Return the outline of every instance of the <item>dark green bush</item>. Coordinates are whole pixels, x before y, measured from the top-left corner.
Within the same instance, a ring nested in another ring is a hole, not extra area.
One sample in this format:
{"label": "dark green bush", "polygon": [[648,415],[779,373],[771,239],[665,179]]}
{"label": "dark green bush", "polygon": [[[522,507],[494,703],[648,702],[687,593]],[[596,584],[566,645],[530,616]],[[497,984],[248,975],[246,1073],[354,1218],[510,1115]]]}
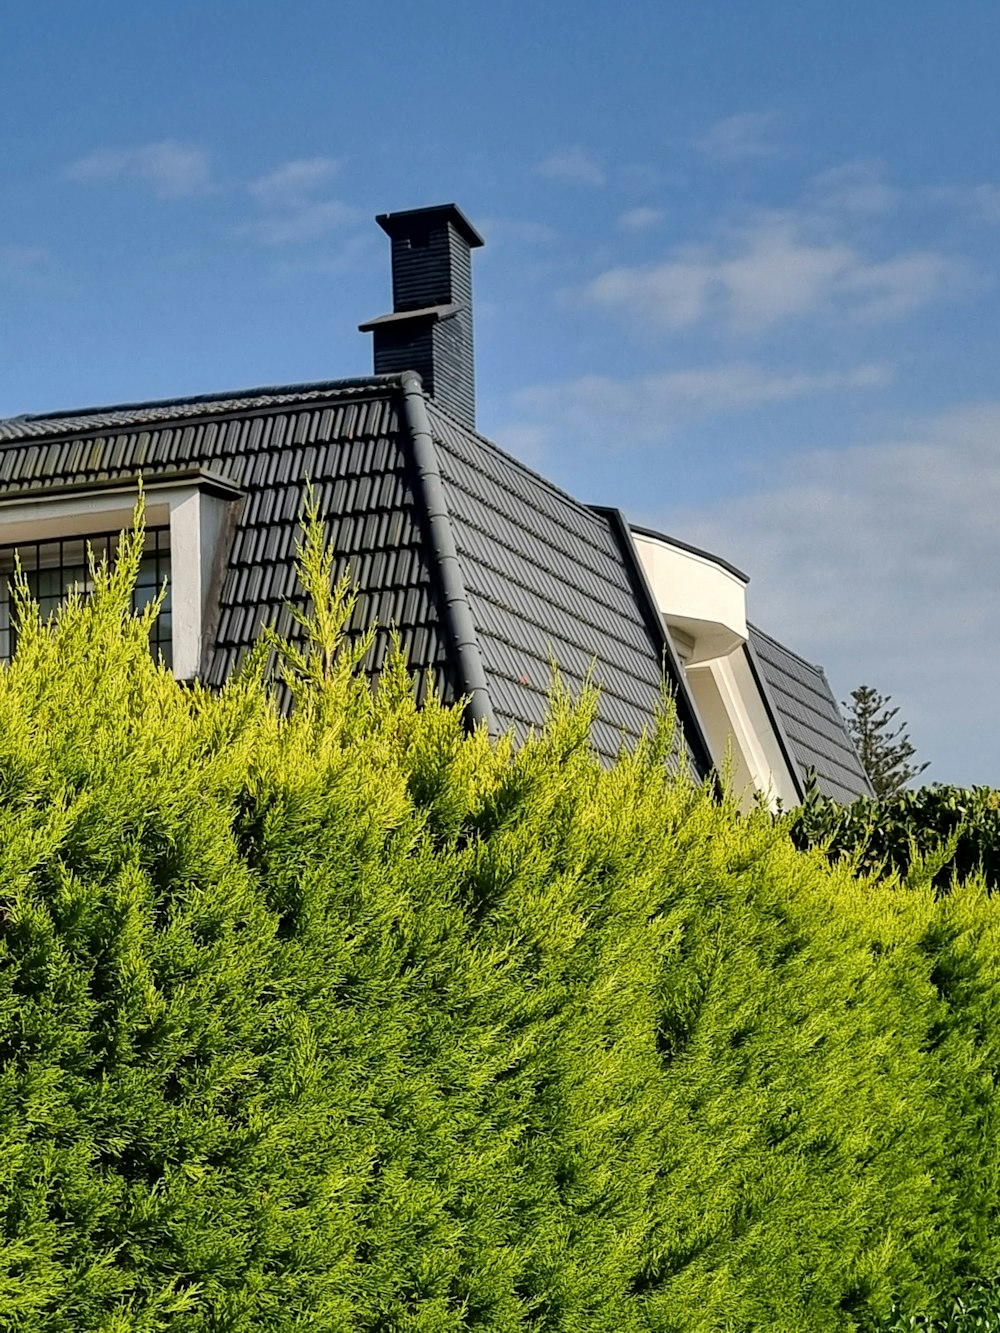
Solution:
{"label": "dark green bush", "polygon": [[[314,603],[302,649],[268,640],[220,695],[183,687],[149,659],[146,625],[127,611],[139,544],[47,628],[25,610],[15,662],[0,672],[0,1220],[0,1328],[51,1333],[283,1330],[432,1331],[849,1330],[891,1309],[919,1310],[1000,1265],[1000,1156],[994,1112],[1000,1052],[1000,909],[975,877],[938,901],[925,877],[874,882],[796,848],[764,811],[747,817],[669,769],[669,720],[636,752],[604,771],[587,743],[594,696],[571,704],[556,688],[545,732],[519,749],[463,733],[459,713],[434,701],[419,711],[398,657],[372,692],[338,641],[350,601],[328,592],[329,568],[312,527],[302,572]],[[295,708],[280,717],[265,670],[272,649],[282,658]]]}
{"label": "dark green bush", "polygon": [[895,873],[905,877],[916,859],[931,857],[938,862],[932,879],[937,890],[944,890],[955,879],[981,873],[991,891],[1000,885],[1000,791],[986,787],[963,788],[939,784],[902,792],[881,799],[864,797],[845,805],[821,795],[813,778],[807,786],[806,802],[787,817],[791,840],[800,848],[823,847],[832,861],[847,857],[864,874]]}

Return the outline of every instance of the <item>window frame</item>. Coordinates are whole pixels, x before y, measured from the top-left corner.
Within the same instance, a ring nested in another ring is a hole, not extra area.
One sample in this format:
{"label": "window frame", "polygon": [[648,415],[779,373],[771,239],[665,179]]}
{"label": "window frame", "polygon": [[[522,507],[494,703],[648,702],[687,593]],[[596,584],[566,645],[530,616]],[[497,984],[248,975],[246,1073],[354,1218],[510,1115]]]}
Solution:
{"label": "window frame", "polygon": [[[217,623],[219,600],[227,555],[245,493],[229,479],[201,468],[161,477],[143,478],[146,529],[169,528],[172,632],[172,671],[178,679],[191,680],[199,676]],[[139,491],[139,479],[133,475],[119,480],[32,489],[0,497],[0,547],[26,546],[53,541],[86,538],[130,527]]]}
{"label": "window frame", "polygon": [[[16,650],[15,631],[10,619],[13,600],[11,591],[15,569],[15,556],[19,556],[33,598],[38,605],[43,621],[77,588],[86,597],[93,589],[88,567],[88,547],[92,546],[96,564],[105,556],[113,561],[121,529],[115,528],[104,532],[45,538],[34,542],[21,538],[17,543],[0,545],[0,661],[9,661]],[[172,665],[172,618],[169,526],[146,525],[143,563],[152,562],[155,582],[140,581],[133,594],[133,610],[140,611],[156,597],[166,578],[167,584],[166,598],[150,634],[151,650],[162,653],[168,666]],[[42,576],[55,572],[60,574],[57,592],[44,590]]]}

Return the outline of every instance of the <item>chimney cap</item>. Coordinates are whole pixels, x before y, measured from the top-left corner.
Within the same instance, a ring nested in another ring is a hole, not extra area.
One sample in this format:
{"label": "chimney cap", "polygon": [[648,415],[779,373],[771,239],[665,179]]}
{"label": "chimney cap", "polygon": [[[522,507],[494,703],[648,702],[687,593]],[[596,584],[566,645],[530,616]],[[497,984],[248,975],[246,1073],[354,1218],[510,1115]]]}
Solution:
{"label": "chimney cap", "polygon": [[454,203],[433,206],[377,215],[375,220],[391,239],[400,239],[439,223],[450,222],[472,249],[485,245],[483,238]]}

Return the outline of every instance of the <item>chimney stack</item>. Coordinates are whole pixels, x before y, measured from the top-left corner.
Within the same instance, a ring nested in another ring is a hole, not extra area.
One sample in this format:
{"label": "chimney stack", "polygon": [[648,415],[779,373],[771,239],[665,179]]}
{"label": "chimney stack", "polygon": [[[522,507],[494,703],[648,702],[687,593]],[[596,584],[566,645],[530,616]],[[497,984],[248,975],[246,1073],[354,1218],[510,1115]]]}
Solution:
{"label": "chimney stack", "polygon": [[471,429],[475,427],[475,404],[471,262],[471,249],[484,245],[483,239],[454,204],[444,205],[380,215],[375,219],[391,240],[393,312],[360,325],[361,332],[373,332],[374,368],[376,375],[414,369],[421,375],[427,393]]}

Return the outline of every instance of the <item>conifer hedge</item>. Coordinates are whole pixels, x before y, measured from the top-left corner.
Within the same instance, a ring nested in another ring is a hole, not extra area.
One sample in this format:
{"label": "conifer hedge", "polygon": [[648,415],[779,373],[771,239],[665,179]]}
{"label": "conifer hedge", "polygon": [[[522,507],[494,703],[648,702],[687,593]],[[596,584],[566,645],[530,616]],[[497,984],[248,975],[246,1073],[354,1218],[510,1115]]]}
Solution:
{"label": "conifer hedge", "polygon": [[[587,744],[594,693],[572,703],[556,686],[545,732],[519,749],[462,732],[459,712],[434,701],[418,710],[398,653],[372,691],[340,636],[352,603],[344,585],[330,593],[330,557],[313,514],[301,566],[312,604],[298,649],[269,634],[221,694],[179,684],[148,655],[149,616],[128,610],[141,549],[141,516],[115,567],[97,570],[95,593],[42,626],[21,584],[17,657],[0,675],[0,1328],[54,1333],[240,1333],[244,1330],[451,1331],[846,1330],[933,1304],[965,1279],[1000,1271],[997,1099],[1000,909],[974,878],[938,902],[925,876],[871,883],[795,847],[764,811],[747,817],[670,766],[670,711],[647,742],[607,771]],[[269,663],[277,658],[294,704],[279,711]]]}

